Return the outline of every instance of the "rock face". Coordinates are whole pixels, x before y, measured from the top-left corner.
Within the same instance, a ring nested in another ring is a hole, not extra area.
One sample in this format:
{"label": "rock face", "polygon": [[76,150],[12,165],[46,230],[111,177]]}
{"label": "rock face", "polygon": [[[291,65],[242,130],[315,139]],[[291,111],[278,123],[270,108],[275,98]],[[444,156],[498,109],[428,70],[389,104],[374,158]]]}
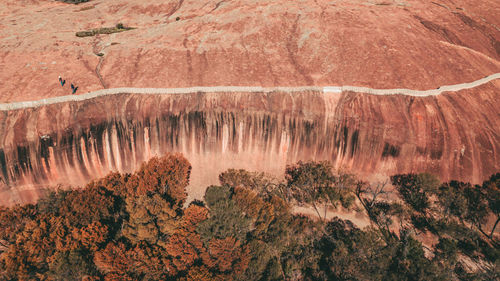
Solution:
{"label": "rock face", "polygon": [[469,90],[435,97],[420,98],[397,95],[391,96],[374,96],[354,93],[328,94],[317,92],[289,93],[202,93],[182,95],[121,95],[104,97],[77,103],[62,103],[34,109],[19,110],[0,113],[0,132],[2,136],[0,149],[1,177],[4,184],[1,204],[30,201],[37,197],[41,187],[62,184],[78,185],[105,174],[112,170],[132,171],[150,157],[168,152],[182,152],[193,165],[189,194],[191,198],[201,198],[207,185],[217,183],[218,174],[228,168],[242,168],[269,172],[281,177],[286,165],[301,160],[330,160],[339,168],[349,169],[363,176],[375,173],[386,174],[427,171],[438,174],[443,180],[455,179],[479,183],[499,169],[500,138],[498,134],[500,120],[489,116],[498,116],[499,111],[494,99],[499,89],[491,83],[482,86],[473,93]]}
{"label": "rock face", "polygon": [[[0,102],[25,101],[70,94],[69,83],[79,85],[78,93],[117,87],[176,87],[228,85],[237,86],[302,86],[349,85],[382,88],[434,89],[440,86],[472,81],[500,71],[500,3],[495,0],[386,1],[376,0],[323,1],[319,0],[277,1],[238,0],[234,1],[196,1],[117,0],[93,1],[76,6],[49,0],[6,0],[0,7]],[[114,170],[131,171],[152,155],[172,151],[183,152],[193,165],[190,197],[201,198],[203,187],[217,182],[218,173],[230,167],[265,171],[280,175],[287,164],[300,160],[325,159],[362,175],[428,171],[436,173],[444,180],[454,179],[479,182],[500,168],[500,113],[498,106],[500,82],[496,80],[474,89],[432,97],[380,96],[346,93],[226,93],[156,96],[120,95],[73,103],[57,104],[39,108],[0,112],[0,204],[32,201],[40,195],[45,187],[60,184],[78,185]],[[80,38],[74,32],[102,27],[111,27],[120,22],[135,29],[120,33]],[[57,81],[59,74],[68,81],[63,89]]]}
{"label": "rock face", "polygon": [[[58,75],[79,86],[79,92],[93,91],[104,87],[176,87],[234,85],[262,86],[347,85],[386,88],[432,89],[444,85],[472,81],[500,71],[500,3],[496,0],[435,0],[344,0],[338,1],[316,0],[276,1],[242,0],[231,1],[211,0],[204,1],[192,0],[119,0],[91,1],[77,6],[49,0],[4,0],[0,8],[0,102],[30,100],[70,94],[69,87],[61,88],[57,80]],[[75,32],[102,27],[113,27],[119,22],[137,29],[124,32],[94,37],[76,37]]]}

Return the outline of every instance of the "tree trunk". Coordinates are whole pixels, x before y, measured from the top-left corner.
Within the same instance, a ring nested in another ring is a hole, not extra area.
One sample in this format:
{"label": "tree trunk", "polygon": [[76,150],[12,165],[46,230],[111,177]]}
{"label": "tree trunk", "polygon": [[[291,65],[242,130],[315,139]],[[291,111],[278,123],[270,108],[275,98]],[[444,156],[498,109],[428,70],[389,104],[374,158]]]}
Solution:
{"label": "tree trunk", "polygon": [[328,202],[325,202],[324,207],[324,219],[326,222],[327,214],[327,206]]}
{"label": "tree trunk", "polygon": [[323,220],[319,211],[317,207],[315,202],[313,200],[312,204],[317,214],[321,221],[322,220]]}
{"label": "tree trunk", "polygon": [[498,224],[500,220],[500,216],[498,217],[497,218],[497,219],[493,227],[489,236],[490,239],[493,239],[493,235]]}

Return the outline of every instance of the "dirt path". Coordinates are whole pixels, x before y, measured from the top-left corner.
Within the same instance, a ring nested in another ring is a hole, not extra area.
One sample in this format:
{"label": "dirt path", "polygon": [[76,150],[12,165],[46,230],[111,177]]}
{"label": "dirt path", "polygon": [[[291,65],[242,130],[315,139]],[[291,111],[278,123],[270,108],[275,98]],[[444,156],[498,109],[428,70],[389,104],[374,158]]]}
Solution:
{"label": "dirt path", "polygon": [[0,104],[0,111],[4,111],[36,107],[57,103],[68,102],[81,101],[107,95],[124,94],[187,94],[200,92],[211,93],[224,93],[228,92],[251,93],[267,93],[276,91],[294,93],[292,92],[314,91],[326,93],[332,93],[353,92],[370,94],[375,95],[404,95],[421,97],[438,95],[444,92],[455,92],[466,89],[474,88],[500,78],[500,73],[496,73],[486,77],[472,82],[453,85],[442,86],[436,89],[428,90],[396,89],[376,89],[364,87],[348,86],[328,86],[278,87],[242,86],[224,86],[202,87],[178,88],[116,88],[104,89],[79,95],[71,95],[54,97],[40,100]]}
{"label": "dirt path", "polygon": [[[331,218],[337,217],[343,220],[349,220],[355,225],[360,228],[364,228],[372,224],[371,223],[368,217],[365,213],[358,213],[354,211],[342,210],[337,210],[328,210],[326,217],[327,221],[333,219]],[[302,206],[293,206],[292,211],[295,214],[301,214],[309,216],[314,219],[318,219],[318,215],[312,207]],[[324,213],[324,209],[320,207],[320,213],[322,214]]]}

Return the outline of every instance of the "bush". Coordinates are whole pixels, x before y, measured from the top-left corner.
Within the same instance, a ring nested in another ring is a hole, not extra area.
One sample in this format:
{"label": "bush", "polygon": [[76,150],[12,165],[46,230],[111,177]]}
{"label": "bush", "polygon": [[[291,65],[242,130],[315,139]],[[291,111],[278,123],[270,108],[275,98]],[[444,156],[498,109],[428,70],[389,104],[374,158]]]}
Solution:
{"label": "bush", "polygon": [[57,1],[66,3],[71,4],[78,4],[87,2],[90,0],[55,0]]}
{"label": "bush", "polygon": [[79,37],[87,37],[94,36],[98,34],[109,34],[121,32],[133,29],[134,28],[124,26],[122,23],[118,23],[115,27],[103,27],[95,29],[84,31],[82,31],[76,32],[76,36]]}

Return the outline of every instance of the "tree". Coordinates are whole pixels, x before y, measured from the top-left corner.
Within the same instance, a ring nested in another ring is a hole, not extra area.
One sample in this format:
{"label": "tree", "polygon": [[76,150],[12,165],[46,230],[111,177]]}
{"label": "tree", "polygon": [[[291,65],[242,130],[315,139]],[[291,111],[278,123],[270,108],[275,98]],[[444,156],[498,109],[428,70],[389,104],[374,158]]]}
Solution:
{"label": "tree", "polygon": [[497,220],[490,233],[486,233],[484,226],[487,222],[489,216],[495,213],[495,205],[499,200],[500,192],[494,181],[487,181],[482,186],[473,186],[468,183],[453,181],[441,185],[438,194],[438,203],[442,208],[445,215],[452,216],[458,218],[462,224],[466,222],[473,226],[488,239],[492,240],[495,228],[499,220],[496,213]]}
{"label": "tree", "polygon": [[132,271],[136,279],[149,280],[164,280],[177,274],[176,270],[170,259],[167,258],[167,255],[163,248],[156,245],[152,245],[142,242],[129,251],[130,258],[132,262]]}
{"label": "tree", "polygon": [[233,193],[232,199],[240,210],[249,218],[250,218],[255,232],[266,232],[269,225],[274,219],[275,212],[270,204],[266,204],[263,199],[259,198],[258,193],[254,191],[248,189],[242,188],[235,188]]}
{"label": "tree", "polygon": [[429,196],[430,194],[435,193],[439,186],[439,180],[433,175],[425,173],[420,174],[414,174],[396,175],[391,177],[392,184],[396,187],[402,199],[416,211],[420,213],[425,213],[428,209],[430,205]]}
{"label": "tree", "polygon": [[0,254],[5,251],[6,251],[9,246],[15,243],[17,235],[22,232],[25,227],[27,223],[33,220],[37,214],[37,206],[29,204],[29,205],[22,206],[16,205],[10,208],[0,207]]}
{"label": "tree", "polygon": [[170,204],[173,209],[178,209],[182,207],[187,197],[186,188],[189,182],[189,177],[191,169],[190,163],[181,154],[168,154],[160,158],[154,157],[142,165],[140,169],[135,174],[131,176],[127,183],[128,193],[137,196],[147,195],[148,193],[161,194]]}
{"label": "tree", "polygon": [[454,268],[457,262],[459,250],[457,240],[453,239],[441,237],[438,243],[435,247],[434,256],[434,260],[441,264],[445,269],[451,268],[452,269]]}
{"label": "tree", "polygon": [[440,272],[439,268],[428,259],[425,256],[423,248],[420,242],[415,239],[411,230],[407,229],[402,229],[400,232],[400,240],[395,243],[395,251],[393,255],[388,269],[383,279],[384,280],[395,280],[399,281],[408,280],[408,281],[415,280],[445,280],[448,278]]}
{"label": "tree", "polygon": [[49,269],[48,276],[53,280],[82,280],[83,278],[87,278],[99,275],[91,257],[85,251],[73,250],[72,251],[62,252],[57,253],[55,257],[49,265],[50,271]]}
{"label": "tree", "polygon": [[94,222],[80,229],[75,229],[72,233],[73,239],[77,240],[82,247],[93,252],[97,251],[107,240],[109,234],[107,226],[102,224],[99,222]]}
{"label": "tree", "polygon": [[461,219],[462,221],[467,215],[467,199],[464,193],[465,188],[469,188],[465,184],[453,181],[452,182],[443,184],[439,187],[438,196],[438,202],[441,206],[443,215],[447,218],[453,216]]}
{"label": "tree", "polygon": [[219,180],[221,185],[227,185],[233,188],[239,187],[242,188],[247,188],[255,191],[261,196],[267,199],[271,196],[278,196],[285,200],[287,199],[286,189],[284,184],[280,181],[274,177],[268,174],[264,173],[254,172],[250,172],[242,169],[238,170],[234,169],[229,169],[219,175]]}
{"label": "tree", "polygon": [[127,195],[126,184],[131,174],[121,174],[117,172],[111,172],[103,178],[90,182],[88,186],[101,187],[110,191],[115,195],[124,197]]}
{"label": "tree", "polygon": [[85,226],[96,221],[114,221],[115,199],[109,191],[101,187],[95,187],[91,185],[86,188],[79,190],[74,190],[66,195],[59,209],[59,214],[67,219],[71,226],[80,227]]}
{"label": "tree", "polygon": [[114,273],[118,275],[126,276],[128,271],[131,267],[131,261],[129,258],[128,251],[124,243],[112,243],[114,242],[108,244],[103,250],[98,251],[95,255],[94,261],[96,265],[100,271],[106,274],[110,273]]}
{"label": "tree", "polygon": [[346,221],[336,218],[328,222],[326,226],[324,235],[318,241],[316,247],[321,254],[319,262],[320,269],[327,280],[382,280],[383,275],[387,267],[387,257],[390,253],[386,245],[380,238],[380,233],[373,231],[363,231],[356,227],[349,221]]}
{"label": "tree", "polygon": [[204,266],[194,266],[189,269],[189,270],[186,276],[178,280],[183,281],[221,281],[225,280],[224,276],[222,275],[216,275],[211,272]]}
{"label": "tree", "polygon": [[[499,251],[494,227],[485,229],[486,219],[495,215],[498,223],[498,185],[500,175],[495,175],[480,187],[454,181],[438,186],[430,175],[399,175],[392,178],[403,201],[391,201],[385,182],[368,184],[342,172],[334,173],[327,162],[309,162],[287,167],[287,184],[279,183],[277,187],[261,174],[231,169],[221,175],[222,186],[207,187],[204,202],[196,201],[184,208],[185,188],[189,166],[179,157],[170,155],[145,164],[136,174],[124,175],[114,173],[92,182],[82,189],[53,192],[35,205],[0,208],[0,280],[9,280],[266,280],[498,280]],[[297,201],[334,206],[338,204],[348,205],[353,187],[356,195],[374,224],[362,229],[337,218],[327,222],[318,211],[321,220],[313,220],[306,216],[291,214],[288,193]],[[431,231],[440,241],[434,246],[419,243],[422,237],[415,229]],[[396,234],[393,223],[396,218],[400,220],[400,232]],[[435,256],[428,259],[425,249]]]}
{"label": "tree", "polygon": [[239,240],[242,240],[250,230],[251,221],[240,209],[231,198],[233,194],[231,188],[227,186],[209,186],[206,191],[204,198],[210,211],[210,215],[208,219],[200,223],[197,228],[197,232],[201,234],[202,238],[206,242],[213,238],[222,239],[229,237],[233,237]]}
{"label": "tree", "polygon": [[172,234],[176,226],[176,220],[177,214],[176,210],[173,210],[170,203],[159,194],[147,194],[149,195],[134,196],[130,196],[125,199],[126,203],[126,209],[129,216],[128,220],[124,223],[122,233],[126,237],[135,243],[142,241],[147,241],[150,243],[156,243],[164,235],[168,235]]}
{"label": "tree", "polygon": [[[329,162],[299,162],[295,165],[287,166],[285,173],[288,188],[291,190],[291,195],[297,202],[302,203],[311,204],[320,219],[326,220],[326,211],[329,204],[335,208],[339,202],[345,207],[349,207],[353,203],[354,199],[351,189],[354,183],[352,176],[348,175],[335,176],[332,171],[332,166]],[[324,204],[325,211],[323,216],[319,213],[318,204]]]}
{"label": "tree", "polygon": [[271,259],[274,257],[273,249],[269,245],[269,243],[264,242],[260,240],[253,240],[248,243],[248,248],[251,254],[247,269],[245,273],[246,278],[241,278],[243,279],[265,280],[265,276],[270,276],[266,272]]}
{"label": "tree", "polygon": [[208,209],[194,204],[192,204],[184,210],[184,215],[178,225],[172,236],[158,243],[160,245],[165,249],[166,253],[170,258],[177,271],[186,271],[196,263],[212,264],[211,258],[209,256],[206,248],[205,248],[200,235],[195,231],[199,223],[207,219],[208,215]]}
{"label": "tree", "polygon": [[223,239],[212,239],[209,244],[209,252],[211,256],[214,260],[214,265],[220,272],[225,273],[229,273],[242,274],[248,266],[249,258],[249,252],[247,247],[241,245],[241,242],[232,237],[227,237]]}
{"label": "tree", "polygon": [[495,173],[497,174],[492,175],[489,180],[485,181],[482,186],[482,188],[485,193],[489,208],[496,217],[496,220],[491,230],[489,235],[488,235],[490,239],[493,239],[494,234],[497,227],[500,221],[500,173]]}
{"label": "tree", "polygon": [[178,271],[185,271],[189,269],[195,262],[201,259],[199,255],[199,251],[198,247],[202,248],[203,246],[200,237],[190,233],[182,231],[178,231],[173,235],[166,240],[162,245],[165,249],[166,253],[170,256],[173,264]]}

